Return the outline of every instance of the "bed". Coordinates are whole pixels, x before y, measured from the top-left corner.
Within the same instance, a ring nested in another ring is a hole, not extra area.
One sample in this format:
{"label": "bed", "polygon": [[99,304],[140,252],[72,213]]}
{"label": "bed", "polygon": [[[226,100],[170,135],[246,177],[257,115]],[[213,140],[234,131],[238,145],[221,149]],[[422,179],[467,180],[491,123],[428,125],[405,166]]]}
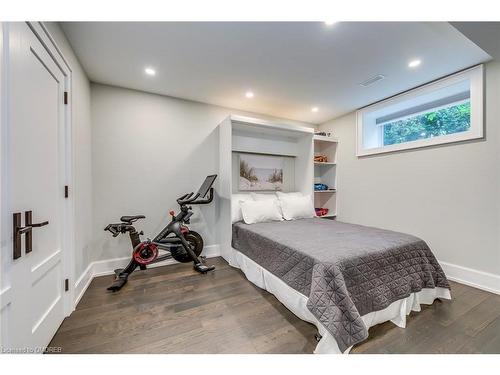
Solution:
{"label": "bed", "polygon": [[368,327],[390,320],[400,327],[405,327],[406,317],[411,311],[420,311],[420,304],[432,304],[436,298],[451,299],[449,282],[434,255],[424,241],[411,235],[391,231],[317,218],[259,223],[249,225],[241,222],[232,225],[232,250],[230,264],[241,269],[250,281],[273,294],[298,317],[316,325],[321,337],[314,353],[348,353],[352,346],[365,340],[368,336]]}

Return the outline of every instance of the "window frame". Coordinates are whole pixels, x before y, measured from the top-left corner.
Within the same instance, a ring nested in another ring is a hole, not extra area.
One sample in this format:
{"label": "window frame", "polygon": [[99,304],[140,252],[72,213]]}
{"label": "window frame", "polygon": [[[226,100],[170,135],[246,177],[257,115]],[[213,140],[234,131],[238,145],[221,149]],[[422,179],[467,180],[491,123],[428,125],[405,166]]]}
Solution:
{"label": "window frame", "polygon": [[[468,69],[437,80],[360,109],[356,112],[356,154],[358,157],[391,152],[414,149],[475,139],[483,138],[484,128],[483,116],[484,104],[484,67],[482,64]],[[446,87],[467,79],[470,81],[470,101],[471,105],[470,126],[469,130],[440,136],[373,148],[364,148],[363,143],[363,119],[366,114],[379,110],[387,106],[411,99]]]}

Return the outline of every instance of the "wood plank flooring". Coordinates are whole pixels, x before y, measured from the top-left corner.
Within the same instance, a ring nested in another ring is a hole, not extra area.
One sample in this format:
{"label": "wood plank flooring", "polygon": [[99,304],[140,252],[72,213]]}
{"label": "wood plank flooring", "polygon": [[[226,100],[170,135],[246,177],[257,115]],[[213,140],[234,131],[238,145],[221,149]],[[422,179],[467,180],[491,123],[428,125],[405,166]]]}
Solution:
{"label": "wood plank flooring", "polygon": [[[217,266],[216,271],[207,275],[201,275],[193,271],[190,264],[179,264],[135,272],[121,291],[114,294],[105,291],[114,276],[105,276],[94,279],[74,312],[66,318],[49,346],[62,347],[62,353],[312,353],[316,344],[314,335],[317,331],[314,326],[297,318],[270,294],[250,283],[239,270],[232,268],[221,258],[212,258],[208,262]],[[352,353],[500,353],[500,296],[459,284],[452,283],[453,301],[436,302],[430,306],[422,306],[421,313],[412,313],[407,320],[407,329],[402,329],[389,322],[371,328],[369,339],[353,348]]]}

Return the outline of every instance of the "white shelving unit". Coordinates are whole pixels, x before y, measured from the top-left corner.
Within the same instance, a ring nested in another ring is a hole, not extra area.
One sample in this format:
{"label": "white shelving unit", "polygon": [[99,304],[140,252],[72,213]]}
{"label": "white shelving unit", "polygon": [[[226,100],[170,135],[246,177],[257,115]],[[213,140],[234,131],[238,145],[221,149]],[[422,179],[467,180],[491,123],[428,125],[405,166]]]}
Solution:
{"label": "white shelving unit", "polygon": [[333,137],[320,136],[316,135],[313,137],[314,149],[314,155],[325,155],[327,158],[327,162],[313,162],[314,168],[314,183],[322,183],[328,186],[329,190],[315,191],[314,194],[314,203],[315,207],[327,208],[329,210],[327,215],[321,217],[325,218],[334,219],[337,215],[337,159],[337,151],[338,139]]}
{"label": "white shelving unit", "polygon": [[314,149],[313,144],[314,129],[293,124],[285,124],[259,119],[232,115],[224,120],[218,127],[219,143],[219,170],[216,182],[216,192],[219,205],[216,220],[218,242],[220,247],[221,255],[231,264],[231,242],[232,234],[231,211],[231,195],[239,190],[236,183],[239,171],[234,154],[249,153],[282,156],[294,161],[288,164],[290,169],[288,174],[289,178],[286,191],[298,191],[306,195],[313,195],[313,185],[314,167],[312,163]]}
{"label": "white shelving unit", "polygon": [[[231,264],[231,242],[232,234],[231,211],[231,194],[238,192],[237,177],[239,172],[236,154],[243,153],[265,154],[284,157],[294,161],[289,163],[289,180],[285,191],[297,191],[307,195],[313,195],[315,207],[324,207],[329,209],[329,213],[324,218],[335,218],[337,213],[336,192],[332,190],[328,191],[314,192],[313,187],[314,182],[326,183],[331,189],[336,189],[337,149],[338,140],[331,137],[315,136],[313,128],[299,126],[294,124],[285,124],[259,119],[232,115],[227,118],[218,126],[219,148],[219,166],[218,177],[216,181],[216,191],[218,203],[218,211],[216,215],[217,238],[222,256]],[[328,161],[324,163],[315,163],[313,155],[322,154],[327,156]]]}

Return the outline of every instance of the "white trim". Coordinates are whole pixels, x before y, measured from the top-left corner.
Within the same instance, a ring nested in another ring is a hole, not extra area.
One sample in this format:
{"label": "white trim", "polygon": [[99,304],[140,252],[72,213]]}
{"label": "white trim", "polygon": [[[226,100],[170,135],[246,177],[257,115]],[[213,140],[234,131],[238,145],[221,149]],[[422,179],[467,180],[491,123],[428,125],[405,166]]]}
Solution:
{"label": "white trim", "polygon": [[[4,40],[4,27],[6,27],[4,22],[0,22],[0,240],[0,269],[3,269],[4,259],[7,255],[7,246],[3,238],[8,238],[7,221],[8,220],[6,207],[7,197],[6,190],[7,186],[6,179],[6,144],[6,139],[5,135],[7,122],[6,120],[7,98],[7,91],[6,87],[4,58],[6,59]],[[0,310],[3,309],[7,302],[4,305],[4,300],[10,302],[10,299],[6,300],[6,296],[10,293],[10,285],[8,285],[9,276],[0,272]],[[3,329],[0,328],[0,345],[3,345]],[[4,323],[0,320],[0,324]]]}
{"label": "white trim", "polygon": [[449,263],[439,261],[448,279],[466,285],[500,295],[500,275],[498,275]]}
{"label": "white trim", "polygon": [[[92,281],[95,277],[115,274],[114,273],[114,269],[123,268],[130,261],[130,257],[123,257],[119,258],[115,258],[91,262],[74,284],[74,291],[75,299],[73,305],[75,309],[79,302]],[[217,244],[213,245],[205,246],[202,254],[208,258],[211,258],[220,256],[220,246]],[[153,268],[178,263],[174,260],[170,259],[165,261],[148,266],[148,268]]]}
{"label": "white trim", "polygon": [[[0,266],[3,270],[0,270],[0,310],[4,309],[7,305],[11,303],[13,291],[11,285],[10,271],[3,268],[7,260],[4,258],[12,256],[10,245],[10,241],[6,241],[13,234],[9,233],[12,224],[9,220],[8,209],[8,187],[7,178],[9,170],[9,165],[7,162],[8,148],[9,146],[7,142],[8,136],[8,110],[9,106],[8,85],[7,62],[9,57],[8,28],[8,23],[4,22],[0,22],[0,114],[0,239]],[[6,345],[6,319],[3,314],[0,317],[0,345]]]}
{"label": "white trim", "polygon": [[72,70],[71,66],[63,54],[60,48],[48,30],[49,29],[45,26],[44,22],[38,22],[38,24],[52,44],[59,55],[61,59],[65,64],[71,73],[73,71]]}
{"label": "white trim", "polygon": [[74,292],[75,298],[73,305],[73,310],[76,306],[77,305],[90,284],[94,276],[93,273],[93,267],[95,262],[91,262],[82,274],[75,283],[73,288]]}
{"label": "white trim", "polygon": [[[484,106],[484,65],[479,65],[466,70],[425,85],[363,108],[356,112],[356,156],[360,157],[371,155],[418,148],[463,141],[483,138],[484,124],[483,118]],[[363,145],[363,118],[365,113],[380,109],[405,99],[419,96],[464,80],[466,78],[470,80],[471,123],[470,130],[462,132],[397,144],[367,149]]]}
{"label": "white trim", "polygon": [[261,119],[238,115],[230,115],[229,118],[231,122],[243,123],[248,124],[253,126],[262,127],[273,128],[273,129],[289,131],[313,134],[315,130],[313,127],[309,127],[293,124],[279,123],[274,121],[270,121]]}
{"label": "white trim", "polygon": [[1,310],[9,304],[10,304],[12,300],[12,296],[13,292],[11,287],[10,286],[0,291],[0,310]]}

